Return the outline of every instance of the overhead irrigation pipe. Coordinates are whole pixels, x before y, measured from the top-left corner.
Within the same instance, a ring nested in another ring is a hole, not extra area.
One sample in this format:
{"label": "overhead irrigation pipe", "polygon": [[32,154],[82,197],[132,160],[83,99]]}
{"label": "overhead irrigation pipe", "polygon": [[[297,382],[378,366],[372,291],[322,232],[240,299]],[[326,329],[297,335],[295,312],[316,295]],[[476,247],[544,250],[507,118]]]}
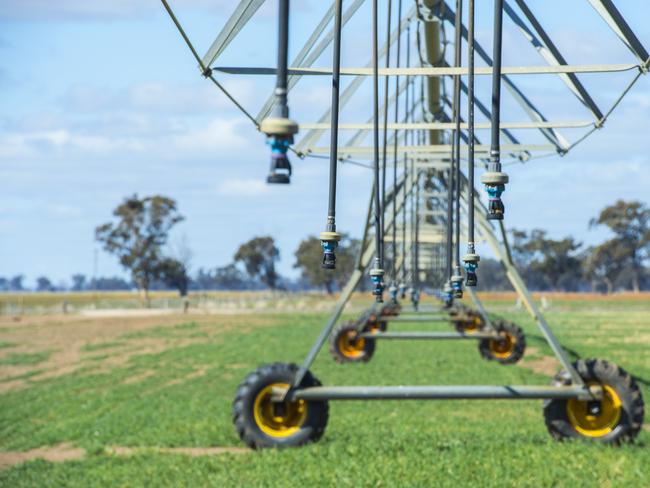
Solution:
{"label": "overhead irrigation pipe", "polygon": [[474,132],[475,128],[474,111],[474,104],[475,100],[474,89],[474,44],[475,4],[475,0],[468,0],[468,32],[467,36],[468,48],[468,73],[467,92],[468,114],[468,193],[467,201],[468,205],[467,213],[468,217],[468,234],[467,252],[463,257],[464,265],[466,272],[466,286],[477,286],[477,278],[476,271],[480,257],[475,251],[475,242],[474,215],[475,211],[474,202],[474,174],[475,170],[474,149]]}
{"label": "overhead irrigation pipe", "polygon": [[270,172],[267,178],[267,183],[280,184],[289,184],[291,174],[291,166],[286,153],[293,142],[294,136],[298,131],[298,124],[289,118],[289,110],[287,101],[288,49],[289,27],[289,0],[279,0],[278,25],[278,52],[275,95],[277,103],[273,115],[264,119],[260,125],[260,130],[268,136],[267,142],[271,148],[271,163]]}
{"label": "overhead irrigation pipe", "polygon": [[381,204],[380,192],[379,163],[379,105],[378,82],[379,78],[378,71],[378,11],[377,0],[373,0],[372,9],[372,52],[373,82],[373,135],[374,169],[374,193],[375,197],[374,208],[374,220],[375,232],[376,254],[374,262],[374,266],[370,271],[370,275],[374,286],[373,293],[380,304],[383,300],[383,278],[384,274],[383,265],[383,257],[381,251],[383,239],[382,232],[382,221],[381,216],[383,210]]}
{"label": "overhead irrigation pipe", "polygon": [[481,177],[481,181],[485,186],[489,197],[488,214],[487,219],[492,220],[503,220],[504,208],[501,196],[508,181],[508,175],[502,171],[500,160],[500,101],[501,69],[503,9],[503,0],[495,0],[494,7],[493,69],[492,84],[491,142],[490,159],[487,171]]}
{"label": "overhead irrigation pipe", "polygon": [[339,102],[341,51],[341,24],[342,0],[335,0],[335,23],[333,45],[333,66],[331,114],[331,125],[329,191],[327,223],[325,231],[320,234],[321,245],[323,249],[322,267],[326,269],[335,269],[336,265],[335,251],[341,238],[340,234],[336,232],[335,214],[336,210],[336,190],[337,168],[338,136],[339,108]]}
{"label": "overhead irrigation pipe", "polygon": [[[397,193],[395,193],[392,206],[393,214],[392,241],[392,269],[391,276],[392,282],[389,291],[392,303],[397,303],[398,286],[397,277]],[[396,191],[397,185],[397,172],[398,162],[397,158],[398,148],[398,132],[397,128],[394,133],[393,158],[393,186]],[[394,121],[397,125],[399,121],[399,76],[395,76],[395,91],[394,100],[395,106]],[[401,34],[401,30],[398,30],[397,43],[396,47],[397,51],[396,62],[396,67],[400,68]],[[402,0],[398,1],[398,18],[397,25],[401,25],[402,17]],[[406,193],[406,186],[404,190]]]}

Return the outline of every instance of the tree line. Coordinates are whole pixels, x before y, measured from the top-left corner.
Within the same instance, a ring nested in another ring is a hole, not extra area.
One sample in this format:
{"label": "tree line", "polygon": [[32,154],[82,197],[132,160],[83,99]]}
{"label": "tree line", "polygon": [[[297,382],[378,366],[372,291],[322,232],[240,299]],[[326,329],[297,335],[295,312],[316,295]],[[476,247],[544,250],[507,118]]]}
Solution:
{"label": "tree line", "polygon": [[[229,264],[213,268],[199,268],[194,274],[190,273],[191,253],[185,244],[174,249],[168,245],[170,231],[184,219],[173,199],[158,195],[141,198],[134,195],[124,200],[113,212],[114,220],[98,226],[95,230],[96,239],[108,253],[116,257],[123,268],[130,273],[130,281],[117,277],[88,278],[82,274],[72,275],[72,285],[54,284],[45,276],[37,277],[35,291],[139,290],[147,302],[149,290],[174,289],[183,297],[191,290],[249,290],[264,289],[293,291],[319,289],[331,293],[343,287],[352,272],[361,246],[359,240],[344,233],[337,252],[337,272],[333,273],[321,268],[322,251],[319,237],[312,235],[302,240],[293,254],[293,267],[299,271],[299,278],[291,280],[280,275],[275,267],[282,256],[272,236],[257,236],[240,245]],[[598,245],[585,247],[571,236],[554,240],[542,229],[527,231],[512,229],[508,235],[512,258],[530,290],[553,291],[597,291],[610,293],[616,290],[650,290],[650,208],[641,202],[619,200],[601,211],[589,224],[590,228],[606,227],[612,237]],[[480,287],[485,290],[506,290],[511,288],[501,263],[493,259],[483,258],[479,268]],[[24,276],[18,275],[11,277],[0,277],[0,291],[25,291]]]}

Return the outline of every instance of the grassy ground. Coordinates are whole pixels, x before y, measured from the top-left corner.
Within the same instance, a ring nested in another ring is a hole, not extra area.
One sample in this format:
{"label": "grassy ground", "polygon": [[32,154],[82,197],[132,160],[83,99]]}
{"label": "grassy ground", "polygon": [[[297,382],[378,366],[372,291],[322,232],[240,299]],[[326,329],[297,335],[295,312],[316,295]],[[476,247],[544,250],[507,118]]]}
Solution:
{"label": "grassy ground", "polygon": [[[330,419],[324,438],[317,444],[293,450],[253,452],[244,450],[231,425],[230,406],[237,385],[251,369],[269,361],[301,361],[326,317],[323,313],[266,314],[156,317],[147,319],[82,319],[70,317],[32,317],[0,323],[0,458],[20,458],[20,454],[50,446],[51,459],[80,458],[61,462],[34,460],[0,470],[0,486],[535,486],[646,486],[650,475],[650,434],[647,423],[636,444],[617,449],[579,442],[557,443],[545,432],[540,401],[331,402]],[[526,329],[529,351],[522,365],[505,367],[481,361],[474,343],[388,342],[379,344],[373,361],[362,365],[336,365],[324,351],[311,370],[326,384],[546,384],[555,365],[531,319],[498,297],[486,297],[492,309],[516,321]],[[647,300],[607,301],[564,300],[553,297],[547,318],[572,354],[614,360],[636,376],[646,399],[650,401],[650,304]],[[161,452],[161,448],[197,448],[193,450]],[[210,447],[226,448],[213,456]],[[407,330],[407,323],[393,326]]]}

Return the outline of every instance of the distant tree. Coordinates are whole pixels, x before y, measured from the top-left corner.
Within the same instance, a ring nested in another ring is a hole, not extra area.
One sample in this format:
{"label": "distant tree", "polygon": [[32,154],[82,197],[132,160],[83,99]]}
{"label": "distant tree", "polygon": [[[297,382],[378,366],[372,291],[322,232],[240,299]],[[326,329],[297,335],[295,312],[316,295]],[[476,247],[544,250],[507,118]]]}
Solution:
{"label": "distant tree", "polygon": [[36,291],[41,292],[45,292],[54,291],[54,287],[51,282],[48,278],[44,276],[41,276],[37,278],[36,283]]}
{"label": "distant tree", "polygon": [[351,239],[348,234],[343,234],[336,252],[336,271],[322,269],[322,259],[323,253],[320,240],[317,236],[309,236],[301,241],[295,253],[296,260],[293,267],[300,270],[302,278],[309,282],[313,286],[324,287],[328,294],[332,294],[335,286],[342,287],[348,280],[354,268],[356,256],[359,250],[360,244],[357,239]]}
{"label": "distant tree", "polygon": [[617,280],[624,268],[624,260],[620,254],[621,250],[620,246],[613,239],[598,246],[590,248],[585,252],[585,257],[583,261],[583,268],[585,276],[591,281],[592,289],[598,289],[604,283],[606,293],[612,293]]}
{"label": "distant tree", "polygon": [[122,278],[118,277],[99,277],[93,281],[93,289],[100,291],[132,290],[135,287],[133,285]]}
{"label": "distant tree", "polygon": [[75,274],[71,276],[72,282],[72,290],[75,291],[82,291],[82,290],[86,289],[86,279],[85,275],[81,274]]}
{"label": "distant tree", "polygon": [[497,260],[485,257],[482,257],[479,264],[478,271],[478,282],[481,290],[491,290],[500,291],[513,289],[508,279],[502,264]]}
{"label": "distant tree", "polygon": [[342,233],[342,237],[337,250],[337,268],[334,279],[339,289],[343,288],[347,283],[351,275],[354,270],[358,254],[361,252],[361,243],[359,239],[353,238],[346,233]]}
{"label": "distant tree", "polygon": [[275,245],[274,239],[268,236],[254,238],[240,246],[234,257],[235,263],[239,262],[243,263],[245,270],[251,278],[257,278],[272,290],[276,289],[278,277],[275,267],[275,263],[279,260],[280,256],[279,250]]}
{"label": "distant tree", "polygon": [[[615,273],[618,279],[623,272],[629,276],[631,287],[635,292],[639,292],[641,280],[645,273],[644,269],[650,259],[650,208],[639,201],[629,201],[619,200],[612,205],[605,207],[598,216],[590,221],[590,227],[603,225],[609,228],[614,234],[613,238],[596,247],[593,252],[599,257],[596,261],[601,266],[608,266],[612,269],[600,271],[611,280]],[[616,263],[608,257],[615,257]]]}
{"label": "distant tree", "polygon": [[9,279],[8,279],[4,277],[0,277],[0,291],[1,291],[5,292],[10,290],[10,284]]}
{"label": "distant tree", "polygon": [[102,243],[106,251],[117,256],[121,265],[131,273],[132,280],[143,295],[147,306],[150,303],[148,293],[151,283],[161,276],[162,248],[167,242],[171,229],[184,218],[177,211],[175,200],[157,195],[140,199],[136,194],[128,198],[115,209],[113,213],[118,222],[110,222],[97,227],[95,233],[97,240]]}
{"label": "distant tree", "polygon": [[577,242],[571,237],[555,240],[547,237],[546,231],[539,229],[534,229],[528,234],[523,231],[512,229],[513,239],[513,259],[519,267],[524,269],[524,274],[530,287],[540,289],[549,288],[553,290],[573,290],[577,289],[581,274],[581,265],[579,257],[579,250],[582,244]]}
{"label": "distant tree", "polygon": [[247,288],[246,278],[243,273],[232,263],[225,266],[216,268],[213,277],[213,282],[216,288],[220,289],[239,290]]}
{"label": "distant tree", "polygon": [[188,291],[190,279],[187,267],[184,263],[177,259],[173,258],[164,258],[160,263],[160,276],[164,283],[168,286],[178,290],[181,297],[185,297]]}
{"label": "distant tree", "polygon": [[15,276],[11,278],[9,282],[9,286],[11,291],[22,291],[25,289],[23,285],[24,275],[20,274]]}
{"label": "distant tree", "polygon": [[[302,240],[294,254],[296,259],[293,267],[299,269],[302,277],[315,287],[324,287],[328,294],[332,294],[335,282],[335,272],[322,268],[322,260],[323,252],[320,239],[315,236],[309,236]],[[337,268],[340,267],[339,258],[341,258],[337,252]]]}

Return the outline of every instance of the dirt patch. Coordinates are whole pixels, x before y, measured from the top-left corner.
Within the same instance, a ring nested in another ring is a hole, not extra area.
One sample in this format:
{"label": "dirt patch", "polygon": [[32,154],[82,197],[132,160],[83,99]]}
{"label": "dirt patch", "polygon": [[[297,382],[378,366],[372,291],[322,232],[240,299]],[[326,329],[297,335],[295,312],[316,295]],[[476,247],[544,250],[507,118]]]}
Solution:
{"label": "dirt patch", "polygon": [[532,370],[537,373],[552,377],[557,373],[560,367],[559,361],[555,357],[549,356],[545,356],[539,359],[526,361],[521,365],[524,367]]}
{"label": "dirt patch", "polygon": [[206,373],[207,369],[206,367],[202,367],[198,369],[181,378],[178,378],[165,383],[164,387],[175,386],[173,385],[181,384],[192,379],[204,376]]}
{"label": "dirt patch", "polygon": [[43,459],[52,462],[62,462],[72,460],[83,459],[87,452],[83,449],[74,447],[68,443],[63,443],[55,446],[42,447],[23,452],[17,451],[12,451],[0,452],[0,469],[4,469],[13,465],[36,459]]}
{"label": "dirt patch", "polygon": [[[10,318],[0,316],[0,340],[16,344],[10,351],[18,353],[34,353],[48,350],[53,352],[48,359],[34,365],[9,365],[0,367],[0,379],[18,377],[39,370],[44,372],[31,376],[29,380],[39,380],[61,376],[92,365],[87,359],[97,355],[96,372],[103,372],[124,364],[134,355],[153,354],[172,348],[197,343],[214,342],[216,336],[225,331],[236,329],[244,333],[255,327],[274,324],[278,321],[258,317],[230,315],[182,314],[167,314],[155,316],[96,317],[67,315],[24,316],[18,324]],[[202,332],[202,337],[192,337],[182,329],[160,337],[155,335],[129,338],[124,343],[103,350],[100,345],[120,339],[125,335],[160,327],[173,329],[175,325],[192,322],[198,325],[191,333]],[[0,393],[22,388],[29,385],[27,379],[21,380],[0,382]],[[0,358],[8,353],[4,350],[0,350]],[[98,344],[100,348],[89,349]]]}
{"label": "dirt patch", "polygon": [[[12,466],[33,460],[40,459],[51,462],[63,462],[73,460],[80,460],[86,458],[86,451],[81,448],[77,448],[68,443],[62,443],[55,446],[40,447],[27,451],[10,451],[0,452],[0,469],[6,469]],[[153,452],[165,454],[179,454],[193,457],[221,455],[226,454],[244,454],[252,452],[249,448],[237,447],[134,447],[112,446],[105,449],[104,454],[120,456],[130,456],[145,452]]]}
{"label": "dirt patch", "polygon": [[219,455],[224,454],[244,454],[252,452],[250,449],[241,447],[176,447],[172,448],[168,447],[154,447],[150,448],[132,447],[113,446],[106,449],[106,453],[123,456],[129,456],[144,452],[151,451],[168,454],[180,454],[194,457]]}
{"label": "dirt patch", "polygon": [[139,374],[132,376],[129,377],[122,382],[124,384],[132,384],[140,382],[156,374],[155,371],[151,370],[147,370]]}

